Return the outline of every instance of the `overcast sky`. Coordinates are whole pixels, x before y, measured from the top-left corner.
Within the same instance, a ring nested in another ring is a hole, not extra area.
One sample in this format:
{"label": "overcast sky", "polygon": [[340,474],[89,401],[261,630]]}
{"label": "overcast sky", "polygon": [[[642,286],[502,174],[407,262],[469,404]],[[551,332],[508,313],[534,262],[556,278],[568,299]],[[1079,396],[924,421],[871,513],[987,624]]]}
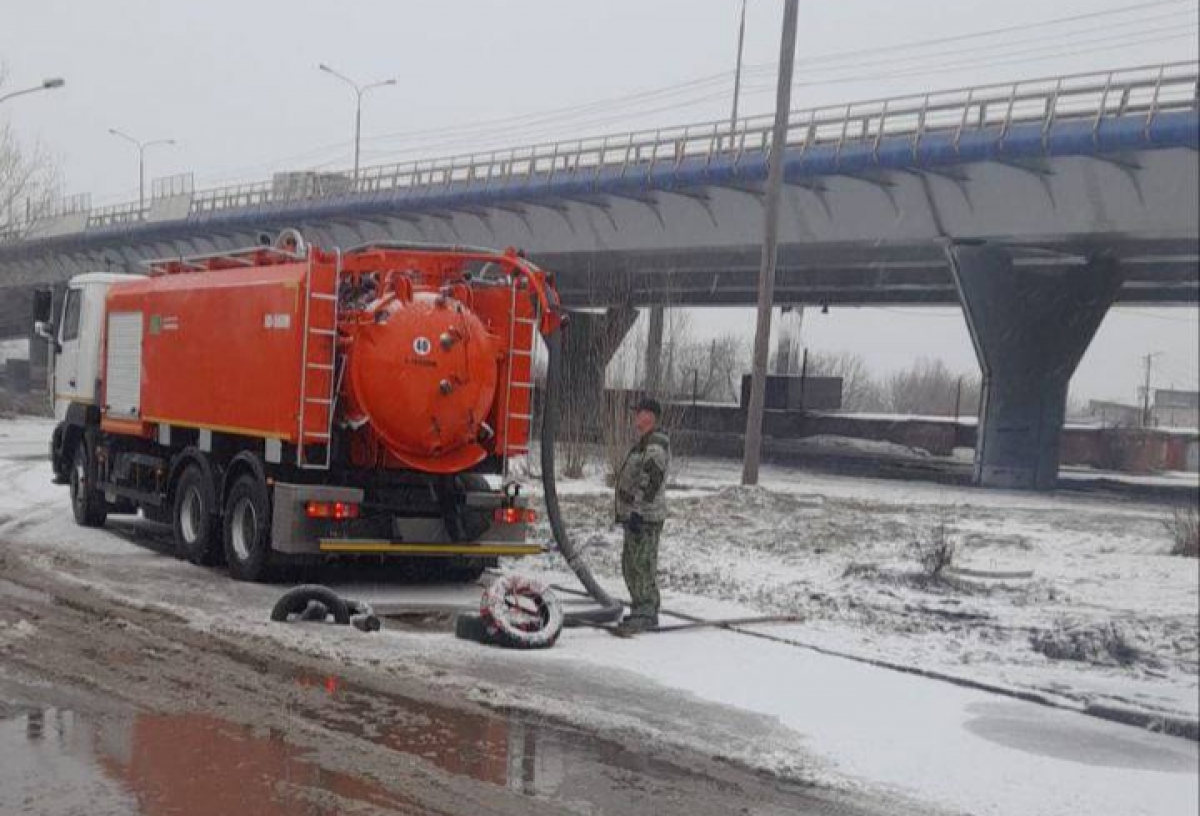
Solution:
{"label": "overcast sky", "polygon": [[[350,165],[353,92],[316,67],[322,61],[363,82],[395,77],[398,85],[370,92],[364,110],[364,164],[725,117],[730,106],[738,0],[229,0],[0,0],[0,53],[11,89],[63,75],[67,88],[7,103],[2,112],[28,141],[41,141],[61,162],[68,192],[91,192],[94,205],[137,199],[136,150],[106,132],[114,126],[143,139],[174,138],[178,145],[150,149],[149,176],[194,172],[197,187],[262,179],[275,170]],[[801,2],[795,107],[974,84],[1196,58],[1196,0],[1138,3],[1133,0],[954,0]],[[1142,308],[1111,312],[1075,379],[1076,396],[1133,399],[1140,376],[1139,355],[1160,350],[1163,385],[1197,386],[1197,310]],[[814,348],[860,352],[875,369],[892,370],[922,356],[939,356],[956,369],[975,371],[974,353],[957,310],[838,309],[805,319],[805,338]],[[745,113],[770,113],[782,0],[749,0]],[[708,332],[744,328],[751,318],[744,310],[726,310],[698,323]],[[1012,29],[992,36],[945,40],[995,29]]]}

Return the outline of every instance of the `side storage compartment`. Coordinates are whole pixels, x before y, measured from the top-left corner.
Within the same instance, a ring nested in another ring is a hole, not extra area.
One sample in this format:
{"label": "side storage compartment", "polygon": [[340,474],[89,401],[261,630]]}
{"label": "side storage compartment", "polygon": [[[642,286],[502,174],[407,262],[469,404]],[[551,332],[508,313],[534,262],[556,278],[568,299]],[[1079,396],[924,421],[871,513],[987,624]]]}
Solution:
{"label": "side storage compartment", "polygon": [[142,312],[113,312],[108,315],[107,334],[105,412],[115,419],[135,420],[140,417],[141,403],[143,321]]}

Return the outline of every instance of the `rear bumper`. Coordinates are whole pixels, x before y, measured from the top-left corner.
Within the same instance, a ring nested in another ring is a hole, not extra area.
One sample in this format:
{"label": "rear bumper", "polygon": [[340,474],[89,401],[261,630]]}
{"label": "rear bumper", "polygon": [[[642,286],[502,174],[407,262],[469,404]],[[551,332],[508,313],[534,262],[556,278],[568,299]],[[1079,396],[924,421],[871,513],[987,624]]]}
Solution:
{"label": "rear bumper", "polygon": [[358,554],[433,557],[519,557],[543,554],[546,550],[541,545],[504,541],[483,541],[456,543],[425,543],[356,539],[338,539],[322,538],[319,542],[319,552],[329,554]]}
{"label": "rear bumper", "polygon": [[[305,507],[309,501],[360,503],[364,502],[364,491],[357,488],[276,483],[273,490],[272,547],[278,552],[296,555],[374,555],[467,558],[517,557],[540,554],[546,550],[541,545],[527,542],[529,524],[495,521],[484,525],[475,536],[466,540],[457,540],[449,533],[443,518],[427,516],[377,515],[365,525],[360,520],[342,521],[308,518]],[[482,508],[499,507],[503,499],[501,494],[467,493],[463,502],[468,506]],[[484,509],[489,519],[492,511]]]}

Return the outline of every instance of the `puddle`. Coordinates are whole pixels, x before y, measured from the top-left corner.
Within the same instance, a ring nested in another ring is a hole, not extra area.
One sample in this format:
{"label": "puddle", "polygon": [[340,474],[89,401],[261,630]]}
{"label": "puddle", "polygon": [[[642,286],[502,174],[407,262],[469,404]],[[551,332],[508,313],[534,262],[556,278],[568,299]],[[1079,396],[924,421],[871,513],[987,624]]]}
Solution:
{"label": "puddle", "polygon": [[368,740],[382,749],[352,774],[331,770],[328,755],[305,751],[285,740],[281,729],[244,727],[204,714],[169,715],[140,712],[99,714],[18,703],[0,703],[0,814],[85,813],[89,816],[295,816],[340,816],[344,814],[480,814],[477,797],[482,783],[490,815],[527,813],[532,800],[555,806],[551,811],[606,816],[638,814],[821,814],[815,803],[790,788],[719,781],[569,730],[398,699],[347,686],[336,678],[307,676],[296,679],[294,709],[277,713],[281,728],[301,723]]}
{"label": "puddle", "polygon": [[1028,753],[1098,767],[1145,770],[1169,773],[1195,773],[1198,760],[1197,746],[1180,738],[1162,736],[1130,727],[1095,721],[1074,713],[1048,711],[1034,707],[1000,703],[973,704],[969,710],[977,716],[965,724],[968,731],[991,742]]}
{"label": "puddle", "polygon": [[349,803],[361,803],[397,813],[419,812],[411,802],[354,777],[331,772],[306,758],[276,735],[262,734],[201,715],[167,716],[141,713],[130,716],[86,716],[69,710],[39,708],[27,710],[0,722],[0,813],[87,813],[91,816],[174,814],[178,816],[289,816],[296,813],[330,816],[347,812]]}

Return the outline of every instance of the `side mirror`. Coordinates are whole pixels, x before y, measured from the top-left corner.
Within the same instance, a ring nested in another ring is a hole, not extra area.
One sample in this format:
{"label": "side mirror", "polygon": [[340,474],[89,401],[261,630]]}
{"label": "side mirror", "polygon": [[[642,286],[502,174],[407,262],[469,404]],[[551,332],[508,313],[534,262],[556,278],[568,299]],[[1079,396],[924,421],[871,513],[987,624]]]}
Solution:
{"label": "side mirror", "polygon": [[48,322],[52,319],[53,303],[53,294],[52,290],[37,290],[34,292],[33,307],[33,320],[36,322]]}
{"label": "side mirror", "polygon": [[56,336],[56,327],[53,323],[42,320],[35,321],[34,330],[36,335],[50,343],[53,347],[55,354],[62,352],[62,347]]}

